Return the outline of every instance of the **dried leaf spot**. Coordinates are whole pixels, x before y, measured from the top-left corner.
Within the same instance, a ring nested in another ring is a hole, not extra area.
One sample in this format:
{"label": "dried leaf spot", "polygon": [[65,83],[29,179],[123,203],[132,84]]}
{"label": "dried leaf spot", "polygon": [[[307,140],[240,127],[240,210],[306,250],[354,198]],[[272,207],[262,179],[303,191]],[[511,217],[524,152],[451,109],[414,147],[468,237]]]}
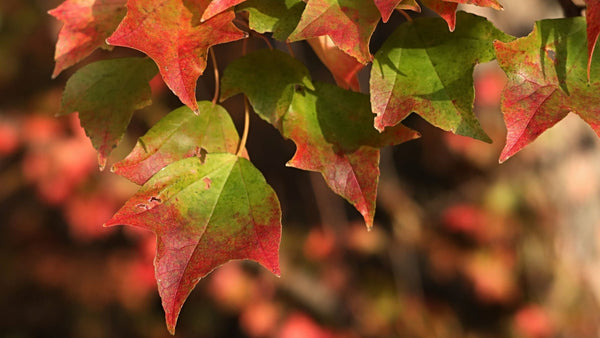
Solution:
{"label": "dried leaf spot", "polygon": [[206,189],[210,189],[212,181],[210,178],[206,177],[204,177],[203,180],[206,186]]}
{"label": "dried leaf spot", "polygon": [[195,156],[199,158],[201,163],[204,164],[205,162],[206,157],[207,153],[208,153],[206,149],[202,147],[196,147],[194,154]]}
{"label": "dried leaf spot", "polygon": [[553,49],[547,48],[545,48],[545,51],[548,58],[552,60],[553,63],[556,63],[556,53]]}
{"label": "dried leaf spot", "polygon": [[153,196],[149,199],[150,204],[151,203],[155,202],[158,203],[162,203],[162,200],[160,198]]}

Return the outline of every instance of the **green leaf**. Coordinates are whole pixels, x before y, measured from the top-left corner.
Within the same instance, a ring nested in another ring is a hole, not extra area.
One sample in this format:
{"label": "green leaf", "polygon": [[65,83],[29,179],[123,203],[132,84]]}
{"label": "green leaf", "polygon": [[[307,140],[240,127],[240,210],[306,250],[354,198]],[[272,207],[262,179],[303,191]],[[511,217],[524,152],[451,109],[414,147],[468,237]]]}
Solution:
{"label": "green leaf", "polygon": [[591,81],[587,82],[588,57],[586,45],[586,23],[583,17],[565,19],[543,20],[536,23],[534,30],[530,35],[508,43],[497,42],[495,46],[499,64],[508,75],[508,82],[503,95],[502,108],[507,128],[507,142],[500,156],[500,162],[504,161],[537,138],[540,134],[560,121],[570,112],[577,113],[600,136],[600,60],[594,58],[591,62]]}
{"label": "green leaf", "polygon": [[367,95],[345,90],[329,84],[315,83],[315,90],[299,90],[295,93],[293,102],[283,119],[280,131],[286,137],[294,141],[297,147],[296,152],[288,165],[301,169],[321,172],[330,188],[349,202],[362,214],[368,228],[372,227],[375,210],[375,204],[379,174],[379,148],[404,142],[418,137],[418,133],[401,125],[396,126],[380,133],[373,128],[373,119]]}
{"label": "green leaf", "polygon": [[239,11],[247,11],[249,14],[249,27],[259,33],[272,32],[274,38],[281,41],[285,41],[297,25],[306,5],[303,1],[299,0],[247,0],[235,9]]}
{"label": "green leaf", "polygon": [[201,155],[205,151],[209,153],[236,153],[239,143],[239,136],[230,116],[223,107],[207,101],[198,102],[199,115],[194,114],[190,108],[186,106],[178,108],[167,115],[152,127],[145,135],[140,138],[131,153],[123,160],[114,164],[112,170],[117,174],[123,176],[136,183],[142,185],[157,172],[169,164],[188,157]]}
{"label": "green leaf", "polygon": [[380,131],[387,126],[396,125],[414,111],[432,124],[442,129],[488,142],[491,141],[481,127],[473,112],[474,91],[472,74],[475,64],[494,60],[493,40],[509,41],[511,38],[497,29],[484,18],[462,12],[457,15],[457,24],[455,32],[449,32],[445,22],[439,18],[424,18],[402,24],[388,39],[377,53],[372,68],[370,81],[371,103],[376,116],[375,125]]}
{"label": "green leaf", "polygon": [[143,108],[151,103],[151,90],[148,82],[157,74],[158,70],[152,61],[147,58],[122,58],[95,62],[80,69],[68,80],[62,99],[61,115],[78,112],[81,124],[97,150],[100,167],[102,170],[106,164],[107,157],[120,140],[125,132],[134,111]]}
{"label": "green leaf", "polygon": [[234,61],[225,69],[221,84],[221,101],[239,93],[244,93],[248,98],[256,113],[262,118],[277,127],[281,118],[286,112],[292,101],[294,90],[294,85],[301,85],[312,88],[308,71],[301,62],[281,51],[264,49],[256,51]]}
{"label": "green leaf", "polygon": [[222,264],[234,259],[248,259],[256,261],[279,276],[279,246],[281,234],[281,212],[277,196],[259,171],[247,160],[231,154],[208,154],[203,162],[197,156],[178,161],[166,167],[145,183],[142,187],[104,226],[123,224],[135,226],[154,231],[157,237],[157,251],[155,261],[155,273],[169,332],[174,333],[175,325],[182,306],[186,299],[200,279]]}

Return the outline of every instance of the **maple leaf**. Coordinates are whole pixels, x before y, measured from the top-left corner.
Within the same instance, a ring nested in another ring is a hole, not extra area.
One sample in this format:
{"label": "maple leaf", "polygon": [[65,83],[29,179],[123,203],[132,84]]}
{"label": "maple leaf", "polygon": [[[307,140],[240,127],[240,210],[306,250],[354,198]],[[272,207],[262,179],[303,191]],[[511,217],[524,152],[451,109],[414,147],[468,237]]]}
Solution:
{"label": "maple leaf", "polygon": [[315,83],[315,90],[305,89],[296,91],[288,113],[284,116],[280,130],[283,136],[292,140],[297,146],[296,152],[287,165],[306,170],[321,172],[329,187],[337,194],[343,197],[355,207],[362,215],[368,228],[372,227],[373,223],[379,173],[379,148],[389,145],[393,145],[417,138],[418,133],[402,125],[395,126],[379,134],[372,126],[373,120],[368,98],[366,95],[345,90],[329,84]]}
{"label": "maple leaf", "polygon": [[301,16],[305,8],[305,3],[301,0],[247,0],[238,7],[238,11],[247,11],[249,14],[249,27],[253,30],[260,33],[272,32],[275,39],[282,41],[286,40],[298,24]]}
{"label": "maple leaf", "polygon": [[586,0],[587,7],[586,10],[587,35],[588,57],[587,74],[588,82],[590,79],[590,72],[593,54],[598,38],[600,34],[600,0]]}
{"label": "maple leaf", "polygon": [[423,5],[429,8],[441,16],[447,23],[450,31],[454,31],[456,23],[456,11],[459,4],[469,4],[484,7],[490,7],[497,10],[501,10],[503,8],[497,0],[422,0]]}
{"label": "maple leaf", "polygon": [[308,71],[301,62],[281,51],[263,49],[248,54],[230,63],[223,73],[221,84],[221,100],[224,100],[236,94],[243,92],[248,98],[255,111],[261,118],[275,126],[279,126],[281,117],[286,113],[292,101],[294,93],[294,85],[302,85],[313,89]]}
{"label": "maple leaf", "polygon": [[60,6],[47,12],[59,20],[64,22],[64,26],[60,30],[56,46],[55,55],[56,64],[52,75],[52,79],[56,77],[65,69],[77,63],[89,55],[96,49],[103,46],[108,47],[105,43],[105,39],[112,34],[125,15],[126,10],[125,6],[126,0],[66,0]]}
{"label": "maple leaf", "polygon": [[394,9],[406,9],[415,11],[420,13],[420,7],[416,0],[374,0],[374,2],[380,12],[382,19],[384,23],[388,21]]}
{"label": "maple leaf", "polygon": [[308,70],[294,58],[280,51],[260,50],[247,55],[233,62],[225,69],[222,84],[222,99],[241,92],[247,95],[257,114],[277,128],[283,136],[293,140],[297,146],[296,154],[288,164],[301,169],[321,172],[331,189],[354,205],[363,216],[368,227],[372,227],[379,172],[379,148],[388,145],[396,144],[416,138],[419,134],[401,125],[393,127],[379,134],[373,127],[373,117],[367,95],[344,90],[336,86],[321,84],[311,84]]}
{"label": "maple leaf", "polygon": [[[502,109],[507,128],[507,139],[506,144],[500,156],[501,163],[537,138],[543,132],[561,120],[570,112],[577,113],[600,136],[600,122],[598,118],[600,111],[600,80],[586,82],[587,63],[586,38],[586,25],[584,17],[566,19],[544,20],[537,22],[532,33],[528,36],[509,43],[496,42],[495,47],[499,65],[508,75],[508,82],[503,94]],[[591,68],[592,78],[597,79],[600,71],[599,62],[592,61]]]}
{"label": "maple leaf", "polygon": [[372,1],[340,0],[310,0],[307,5],[298,25],[288,38],[289,41],[297,41],[325,35],[329,36],[336,46],[353,57],[359,62],[365,64],[371,61],[372,57],[369,51],[369,41],[380,18],[379,11]]}
{"label": "maple leaf", "polygon": [[203,72],[206,67],[208,48],[214,45],[233,41],[244,38],[246,34],[235,27],[232,22],[235,16],[232,10],[225,11],[204,22],[196,23],[195,17],[204,12],[208,4],[208,0],[195,1],[192,6],[185,0],[129,0],[127,4],[127,14],[112,36],[107,39],[108,43],[112,45],[128,47],[142,51],[155,61],[165,82],[183,103],[196,112],[198,108],[195,95],[197,79]]}
{"label": "maple leaf", "polygon": [[205,10],[202,15],[201,20],[204,21],[208,20],[214,16],[241,3],[247,0],[212,0],[208,5],[208,6]]}
{"label": "maple leaf", "polygon": [[351,89],[358,92],[360,89],[357,75],[360,70],[364,68],[364,65],[360,63],[354,58],[343,52],[333,44],[332,40],[327,36],[321,36],[316,38],[312,38],[307,40],[313,50],[326,67],[330,70],[338,86],[345,89]]}
{"label": "maple leaf", "polygon": [[376,116],[375,127],[379,130],[397,124],[414,111],[432,124],[442,129],[466,136],[489,142],[490,140],[481,127],[473,111],[474,94],[472,73],[476,63],[490,61],[495,58],[492,42],[496,39],[506,41],[512,38],[500,31],[484,18],[461,12],[458,15],[458,25],[455,32],[449,32],[440,18],[422,18],[403,23],[387,40],[375,56],[370,79],[371,105]]}
{"label": "maple leaf", "polygon": [[209,153],[236,153],[239,142],[239,137],[230,116],[224,108],[211,102],[204,101],[198,103],[200,114],[196,115],[186,106],[178,108],[164,117],[149,130],[145,135],[140,138],[131,153],[123,160],[114,164],[112,170],[117,174],[127,178],[137,184],[142,185],[161,169],[174,162],[192,156],[200,156],[203,150]]}
{"label": "maple leaf", "polygon": [[166,317],[168,330],[173,334],[182,305],[198,281],[220,265],[235,259],[248,259],[256,261],[275,274],[280,275],[278,252],[281,234],[281,211],[277,197],[262,175],[248,160],[231,154],[207,154],[203,163],[197,156],[175,162],[160,171],[143,185],[140,190],[104,225],[109,226],[122,224],[136,226],[153,231],[157,237],[157,250],[155,260],[155,274]]}
{"label": "maple leaf", "polygon": [[105,167],[107,158],[110,153],[116,146],[125,132],[135,110],[143,108],[151,103],[151,91],[149,82],[157,73],[156,67],[152,61],[147,58],[120,58],[100,61],[86,65],[77,71],[67,82],[63,95],[60,116],[78,111],[80,122],[98,153],[98,158],[101,170]]}

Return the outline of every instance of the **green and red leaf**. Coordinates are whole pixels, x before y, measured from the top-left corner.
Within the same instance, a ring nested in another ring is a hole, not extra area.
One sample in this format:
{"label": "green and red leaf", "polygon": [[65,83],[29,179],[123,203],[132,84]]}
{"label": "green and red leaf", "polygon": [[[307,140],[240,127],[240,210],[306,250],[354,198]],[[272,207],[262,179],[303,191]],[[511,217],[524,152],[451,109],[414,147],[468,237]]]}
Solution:
{"label": "green and red leaf", "polygon": [[201,156],[203,152],[214,153],[236,153],[239,143],[239,137],[230,116],[224,108],[207,101],[198,102],[199,114],[195,115],[187,106],[176,109],[157,122],[145,135],[140,138],[131,153],[123,160],[113,165],[113,172],[128,179],[137,184],[142,185],[161,169],[172,163],[185,158],[195,156]]}
{"label": "green and red leaf", "polygon": [[404,23],[392,34],[377,53],[372,67],[370,82],[371,104],[376,117],[374,126],[379,130],[398,124],[413,111],[432,124],[444,130],[485,141],[491,141],[481,127],[473,111],[474,92],[472,75],[475,64],[495,59],[493,44],[494,39],[507,41],[511,38],[498,30],[486,19],[467,13],[459,12],[457,30],[450,33],[440,18],[423,18]]}
{"label": "green and red leaf", "polygon": [[298,25],[288,38],[289,41],[298,41],[325,35],[329,36],[336,46],[353,57],[359,62],[365,64],[371,61],[372,57],[369,50],[369,42],[381,15],[372,1],[340,0],[310,0],[307,5]]}
{"label": "green and red leaf", "polygon": [[146,58],[124,58],[100,61],[87,65],[76,72],[68,81],[62,97],[61,115],[78,112],[81,125],[97,150],[101,170],[106,165],[107,157],[119,142],[125,132],[135,110],[143,108],[151,103],[151,91],[149,82],[157,73],[156,67],[152,61]]}
{"label": "green and red leaf", "polygon": [[593,55],[600,33],[600,0],[586,0],[587,7],[586,10],[587,36],[588,55],[588,59],[587,74],[588,80],[590,80],[590,71],[592,60]]}
{"label": "green and red leaf", "polygon": [[577,113],[600,136],[600,81],[598,77],[600,71],[599,62],[592,61],[591,68],[592,81],[586,82],[588,58],[586,46],[586,29],[585,18],[574,18],[537,21],[533,32],[529,35],[509,43],[495,42],[495,48],[499,64],[508,75],[508,82],[503,95],[502,108],[508,132],[506,144],[500,156],[500,162],[503,162],[534,140],[543,132],[561,120],[570,112]]}
{"label": "green and red leaf", "polygon": [[60,74],[63,70],[77,63],[89,55],[95,50],[100,47],[108,47],[104,40],[112,34],[125,15],[126,11],[125,4],[127,0],[66,0],[58,7],[48,12],[51,15],[64,22],[64,26],[60,30],[55,52],[55,59],[56,63],[52,76],[54,78]]}
{"label": "green and red leaf", "polygon": [[166,167],[145,183],[142,187],[104,226],[124,224],[143,228],[155,232],[157,239],[157,250],[155,260],[155,273],[169,331],[173,334],[179,314],[184,302],[200,279],[222,264],[234,259],[248,259],[256,261],[275,274],[279,276],[279,248],[281,233],[281,211],[277,197],[260,172],[246,159],[230,154],[209,154],[203,159],[193,157],[178,161]]}
{"label": "green and red leaf", "polygon": [[367,95],[345,90],[333,85],[316,83],[314,90],[309,89],[297,90],[288,113],[284,116],[280,130],[283,136],[292,140],[297,146],[296,152],[288,165],[301,169],[320,172],[331,189],[352,204],[362,215],[368,228],[372,228],[375,211],[375,205],[379,174],[379,148],[389,145],[399,144],[418,137],[418,133],[402,125],[395,126],[379,134],[372,126],[373,120]]}
{"label": "green and red leaf", "polygon": [[196,22],[195,18],[200,16],[208,6],[210,0],[200,0],[190,4],[185,0],[129,0],[127,4],[127,14],[113,35],[106,40],[111,45],[128,47],[142,51],[155,61],[165,82],[174,93],[179,97],[182,102],[193,110],[197,112],[196,89],[197,78],[205,71],[207,60],[208,50],[211,46],[241,39],[246,37],[246,33],[239,30],[231,21],[236,17],[232,10],[225,11],[204,22]]}

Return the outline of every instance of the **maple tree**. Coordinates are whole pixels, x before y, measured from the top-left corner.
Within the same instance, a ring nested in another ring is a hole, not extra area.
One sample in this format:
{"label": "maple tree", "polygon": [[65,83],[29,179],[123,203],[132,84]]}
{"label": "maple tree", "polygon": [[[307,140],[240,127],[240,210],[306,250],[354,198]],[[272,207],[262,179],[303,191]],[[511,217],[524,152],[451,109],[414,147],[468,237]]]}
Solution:
{"label": "maple tree", "polygon": [[[57,41],[53,77],[88,57],[96,48],[126,47],[140,51],[148,57],[111,58],[84,65],[69,78],[63,95],[61,115],[77,112],[81,125],[97,150],[100,169],[104,168],[111,153],[125,133],[134,112],[151,104],[151,81],[157,73],[184,105],[162,118],[139,141],[127,157],[111,166],[113,171],[142,187],[104,226],[131,225],[155,232],[157,239],[155,273],[169,331],[173,334],[181,307],[198,281],[217,267],[233,259],[251,259],[279,275],[279,244],[281,236],[281,209],[276,194],[253,164],[245,146],[249,130],[249,108],[297,145],[289,166],[321,173],[331,190],[351,203],[362,216],[368,229],[373,226],[379,175],[380,148],[416,139],[420,134],[401,123],[414,112],[439,129],[491,143],[473,111],[473,71],[476,64],[496,60],[509,79],[503,94],[502,109],[509,135],[499,160],[505,161],[571,112],[578,114],[600,135],[598,62],[593,52],[600,33],[600,0],[587,0],[586,16],[539,21],[529,36],[518,38],[505,34],[484,18],[456,10],[460,4],[469,4],[501,10],[503,5],[495,0],[400,0],[66,0],[49,14],[64,22]],[[216,74],[216,91],[213,102],[196,100],[196,83],[207,67],[209,55],[218,70],[213,46],[259,35],[270,48],[251,51],[228,64],[221,78]],[[313,81],[310,70],[291,53],[272,48],[271,39],[290,44],[306,40],[334,78],[337,85]],[[240,138],[226,109],[217,103],[241,93],[245,96],[245,126]],[[379,23],[387,23],[396,9],[406,18],[376,51],[370,49],[371,36]],[[357,73],[370,63],[369,89],[361,88]],[[406,11],[420,12],[423,5],[440,16],[412,18]]]}

